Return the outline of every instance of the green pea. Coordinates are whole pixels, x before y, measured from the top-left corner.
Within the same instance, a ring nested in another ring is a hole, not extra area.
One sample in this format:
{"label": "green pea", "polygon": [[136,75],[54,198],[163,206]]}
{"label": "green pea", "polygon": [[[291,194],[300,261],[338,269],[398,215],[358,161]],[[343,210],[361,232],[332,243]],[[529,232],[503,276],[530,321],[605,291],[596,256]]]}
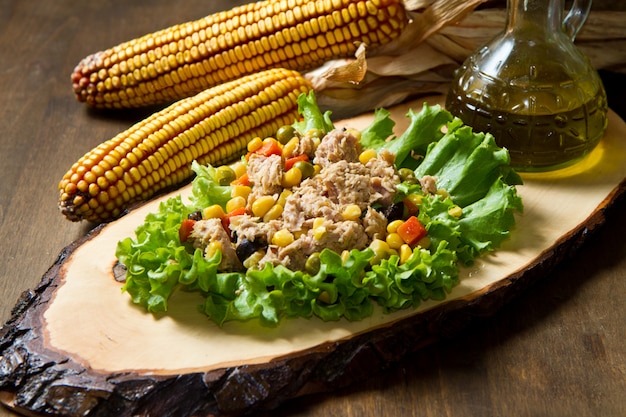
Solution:
{"label": "green pea", "polygon": [[309,178],[313,176],[315,171],[314,167],[310,162],[304,161],[299,161],[294,164],[294,167],[300,170],[302,174],[302,179]]}
{"label": "green pea", "polygon": [[406,168],[401,168],[398,172],[402,181],[407,182],[413,184],[417,183],[417,178],[416,178],[413,170]]}
{"label": "green pea", "polygon": [[320,257],[318,252],[313,252],[308,258],[305,264],[305,272],[309,274],[310,275],[314,275],[318,273],[320,269],[321,264],[320,261]]}
{"label": "green pea", "polygon": [[219,185],[225,186],[229,184],[236,179],[236,173],[231,167],[227,166],[219,166],[216,171],[216,180]]}
{"label": "green pea", "polygon": [[290,125],[285,125],[287,126],[283,126],[278,129],[276,135],[276,139],[283,145],[287,143],[295,136],[296,136],[296,131],[294,127]]}
{"label": "green pea", "polygon": [[307,133],[307,135],[313,138],[321,139],[325,136],[325,132],[323,130],[319,129],[310,129]]}

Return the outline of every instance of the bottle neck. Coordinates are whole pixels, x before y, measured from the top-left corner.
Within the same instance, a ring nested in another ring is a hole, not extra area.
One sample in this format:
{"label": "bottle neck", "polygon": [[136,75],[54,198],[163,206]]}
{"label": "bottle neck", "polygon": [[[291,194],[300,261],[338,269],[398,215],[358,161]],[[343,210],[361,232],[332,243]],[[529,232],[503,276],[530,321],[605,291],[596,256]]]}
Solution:
{"label": "bottle neck", "polygon": [[509,32],[522,30],[531,33],[535,33],[539,36],[546,34],[563,31],[562,24],[564,5],[564,0],[507,0],[507,16],[506,31]]}

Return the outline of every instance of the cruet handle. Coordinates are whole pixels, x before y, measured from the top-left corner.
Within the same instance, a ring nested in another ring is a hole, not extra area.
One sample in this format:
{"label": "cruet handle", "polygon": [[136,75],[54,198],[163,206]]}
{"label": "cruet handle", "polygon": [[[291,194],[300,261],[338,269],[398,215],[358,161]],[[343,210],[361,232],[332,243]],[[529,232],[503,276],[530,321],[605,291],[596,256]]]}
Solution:
{"label": "cruet handle", "polygon": [[565,32],[570,38],[573,41],[585,22],[589,14],[592,2],[592,0],[574,0],[573,4],[563,22],[563,27]]}

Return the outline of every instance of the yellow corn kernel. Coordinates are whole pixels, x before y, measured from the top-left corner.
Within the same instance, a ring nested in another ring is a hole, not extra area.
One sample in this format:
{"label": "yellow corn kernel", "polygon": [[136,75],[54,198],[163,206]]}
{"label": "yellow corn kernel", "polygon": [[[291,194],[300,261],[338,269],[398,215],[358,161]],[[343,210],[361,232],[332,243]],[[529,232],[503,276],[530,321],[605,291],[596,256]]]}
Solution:
{"label": "yellow corn kernel", "polygon": [[204,219],[219,218],[225,217],[225,213],[223,209],[220,205],[215,204],[205,208],[202,213]]}
{"label": "yellow corn kernel", "polygon": [[386,259],[389,255],[390,248],[388,244],[384,241],[379,239],[373,239],[369,246],[369,247],[374,253],[374,257],[370,260],[370,264],[374,265],[380,263],[381,260]]}
{"label": "yellow corn kernel", "polygon": [[247,269],[256,269],[259,267],[259,263],[261,259],[265,256],[265,252],[260,250],[255,252],[246,259],[243,262],[243,266]]}
{"label": "yellow corn kernel", "polygon": [[359,219],[361,216],[362,212],[359,206],[355,204],[348,204],[344,209],[341,215],[344,220],[350,220],[354,221]]}
{"label": "yellow corn kernel", "polygon": [[314,229],[320,227],[324,225],[325,221],[326,220],[322,217],[318,217],[313,220],[313,227]]}
{"label": "yellow corn kernel", "polygon": [[247,145],[247,151],[250,152],[254,152],[258,150],[263,144],[263,140],[259,137],[254,137]]}
{"label": "yellow corn kernel", "polygon": [[281,229],[275,233],[272,237],[272,244],[281,247],[285,247],[294,242],[294,238],[293,234],[289,231],[285,229]]}
{"label": "yellow corn kernel", "polygon": [[230,199],[226,204],[226,212],[229,213],[233,211],[242,207],[246,207],[247,201],[244,197],[238,196]]}
{"label": "yellow corn kernel", "polygon": [[238,160],[230,165],[230,166],[233,170],[234,171],[237,178],[241,178],[240,177],[247,172],[247,167],[246,163],[242,160]]}
{"label": "yellow corn kernel", "polygon": [[282,215],[284,208],[282,205],[278,204],[274,204],[266,213],[263,217],[263,221],[265,222],[269,222],[269,221],[278,219]]}
{"label": "yellow corn kernel", "polygon": [[419,206],[422,204],[423,196],[419,194],[409,194],[408,196],[407,194],[407,199],[417,206]]}
{"label": "yellow corn kernel", "polygon": [[412,256],[413,252],[412,248],[407,244],[403,244],[400,248],[399,253],[400,259],[400,263],[402,264],[408,261],[408,259]]}
{"label": "yellow corn kernel", "polygon": [[313,165],[314,169],[314,176],[319,174],[321,171],[321,166],[317,164],[315,164]]}
{"label": "yellow corn kernel", "polygon": [[276,146],[277,146],[282,149],[283,145],[276,139],[273,137],[269,136],[264,139],[263,140],[263,145],[269,144],[271,143]]}
{"label": "yellow corn kernel", "polygon": [[319,240],[323,239],[326,235],[327,231],[325,226],[318,226],[313,229],[313,235],[314,239],[319,241]]}
{"label": "yellow corn kernel", "polygon": [[404,222],[405,221],[399,219],[388,223],[387,227],[387,231],[389,234],[394,233],[396,233],[399,226],[401,226]]}
{"label": "yellow corn kernel", "polygon": [[361,138],[361,131],[357,129],[351,128],[347,128],[346,130],[346,134],[349,134],[353,136],[358,140],[362,139]]}
{"label": "yellow corn kernel", "polygon": [[389,233],[386,237],[385,241],[386,241],[390,248],[395,249],[400,249],[404,243],[403,239],[401,237],[398,233]]}
{"label": "yellow corn kernel", "polygon": [[373,239],[369,246],[374,252],[379,253],[384,253],[386,254],[389,250],[390,249],[388,244],[384,241],[380,239]]}
{"label": "yellow corn kernel", "polygon": [[299,169],[294,167],[289,170],[283,174],[282,182],[282,186],[286,188],[291,188],[295,186],[299,185],[302,179],[302,173]]}
{"label": "yellow corn kernel", "polygon": [[449,193],[444,189],[438,189],[436,192],[437,195],[439,195],[444,198],[444,199],[449,197]]}
{"label": "yellow corn kernel", "polygon": [[279,196],[276,202],[276,204],[278,204],[282,206],[284,208],[286,204],[286,201],[289,196],[293,194],[290,190],[286,189],[284,189]]}
{"label": "yellow corn kernel", "polygon": [[448,210],[448,214],[454,217],[458,218],[462,216],[463,212],[462,208],[459,206],[456,205],[454,206]]}
{"label": "yellow corn kernel", "polygon": [[253,215],[261,218],[274,206],[275,202],[274,198],[271,196],[261,196],[253,202],[251,206],[251,210]]}
{"label": "yellow corn kernel", "polygon": [[299,146],[299,139],[298,137],[294,137],[288,141],[283,147],[283,156],[286,158],[292,157]]}
{"label": "yellow corn kernel", "polygon": [[377,156],[377,152],[373,149],[365,149],[359,156],[359,160],[362,164],[366,164],[372,159],[376,158]]}
{"label": "yellow corn kernel", "polygon": [[341,256],[342,262],[344,265],[347,260],[348,260],[350,253],[350,251],[348,250],[343,250],[340,256]]}
{"label": "yellow corn kernel", "polygon": [[237,197],[241,197],[247,200],[248,197],[252,190],[251,187],[242,185],[233,185],[231,191],[231,197],[233,198]]}
{"label": "yellow corn kernel", "polygon": [[211,241],[207,246],[205,249],[205,257],[211,259],[218,251],[222,251],[222,244],[216,241]]}

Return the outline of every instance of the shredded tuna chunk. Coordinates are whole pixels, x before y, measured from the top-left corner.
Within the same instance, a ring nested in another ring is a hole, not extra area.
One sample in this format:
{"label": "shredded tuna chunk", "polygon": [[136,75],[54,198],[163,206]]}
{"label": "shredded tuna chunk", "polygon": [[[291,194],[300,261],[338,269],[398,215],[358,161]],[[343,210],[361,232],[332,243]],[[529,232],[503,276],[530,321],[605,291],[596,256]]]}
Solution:
{"label": "shredded tuna chunk", "polygon": [[400,180],[395,167],[395,156],[387,151],[383,151],[375,158],[371,159],[366,165],[369,171],[370,180],[370,184],[377,198],[376,202],[386,206],[392,204],[396,191],[396,187]]}
{"label": "shredded tuna chunk", "polygon": [[276,264],[282,264],[293,270],[303,270],[309,256],[314,253],[319,252],[326,248],[339,253],[346,249],[363,249],[367,246],[369,239],[364,227],[361,222],[353,221],[340,221],[338,222],[326,221],[324,225],[325,232],[317,236],[314,230],[310,229],[291,244],[283,248],[279,248],[274,245],[270,245],[266,254],[259,263],[269,262]]}
{"label": "shredded tuna chunk", "polygon": [[224,228],[220,219],[207,219],[194,222],[194,226],[189,238],[193,245],[197,247],[206,249],[210,242],[217,242],[223,255],[220,263],[218,269],[222,271],[232,271],[241,270],[243,266],[237,257],[236,252],[231,242],[230,237]]}
{"label": "shredded tuna chunk", "polygon": [[437,178],[433,176],[427,175],[419,179],[420,184],[422,189],[425,193],[433,195],[437,193],[437,186],[436,182]]}
{"label": "shredded tuna chunk", "polygon": [[281,184],[283,176],[283,166],[281,156],[277,155],[264,156],[253,154],[249,157],[247,170],[250,181],[253,185],[253,190],[263,195],[272,195],[282,190]]}
{"label": "shredded tuna chunk", "polygon": [[337,129],[332,131],[325,136],[315,152],[315,157],[314,162],[324,167],[330,164],[342,161],[349,162],[357,162],[361,151],[361,146],[357,137],[350,132]]}
{"label": "shredded tuna chunk", "polygon": [[338,222],[325,222],[324,227],[326,232],[319,238],[314,237],[314,232],[310,232],[307,236],[305,240],[313,250],[309,253],[318,252],[326,248],[328,248],[340,254],[344,249],[364,249],[367,245],[369,240],[365,232],[364,225],[359,221],[342,221]]}
{"label": "shredded tuna chunk", "polygon": [[259,238],[269,242],[274,234],[283,227],[282,222],[276,220],[268,222],[263,222],[260,218],[245,214],[247,215],[233,216],[230,221],[230,228],[236,236],[235,236],[238,241],[245,239],[253,242]]}
{"label": "shredded tuna chunk", "polygon": [[294,151],[292,156],[303,155],[303,154],[308,156],[311,161],[315,156],[315,149],[316,151],[315,140],[310,136],[303,136],[299,141]]}
{"label": "shredded tuna chunk", "polygon": [[386,235],[387,220],[385,216],[381,213],[373,208],[369,208],[366,213],[362,220],[365,231],[371,240],[376,238],[380,238]]}
{"label": "shredded tuna chunk", "polygon": [[314,177],[302,182],[300,186],[293,189],[293,194],[287,201],[284,217],[292,219],[291,224],[298,229],[304,218],[325,217],[336,221],[341,220],[341,213],[347,205],[356,204],[364,211],[373,204],[378,203],[386,206],[391,204],[395,195],[395,187],[400,181],[393,164],[382,158],[375,158],[366,165],[356,162],[339,161],[328,165],[322,169],[320,173]]}

